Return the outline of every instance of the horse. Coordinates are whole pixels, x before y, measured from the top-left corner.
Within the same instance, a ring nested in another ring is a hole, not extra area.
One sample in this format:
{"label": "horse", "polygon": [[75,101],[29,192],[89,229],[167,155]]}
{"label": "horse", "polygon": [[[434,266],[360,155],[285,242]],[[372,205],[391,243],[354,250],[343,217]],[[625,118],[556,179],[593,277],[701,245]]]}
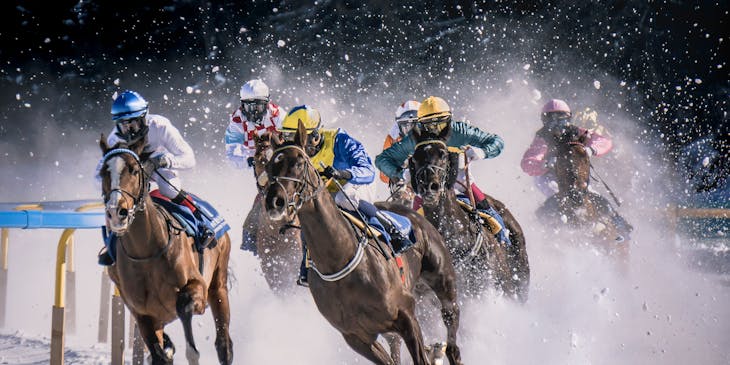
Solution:
{"label": "horse", "polygon": [[608,201],[596,193],[588,189],[590,177],[591,164],[590,157],[585,149],[589,136],[575,127],[569,127],[555,138],[555,169],[558,192],[547,200],[538,211],[539,216],[548,217],[548,223],[552,226],[565,226],[581,234],[579,240],[587,240],[602,251],[616,256],[624,260],[628,258],[629,250],[627,241],[617,242],[617,237],[621,237],[622,233],[611,215],[613,210]]}
{"label": "horse", "polygon": [[301,238],[299,232],[288,227],[283,222],[270,220],[268,214],[261,214],[263,207],[263,189],[266,185],[267,179],[265,168],[271,156],[271,133],[267,132],[260,135],[255,135],[254,139],[256,151],[254,155],[254,173],[258,193],[255,198],[250,212],[244,225],[244,229],[254,229],[256,233],[255,245],[261,268],[264,277],[271,290],[277,293],[286,293],[294,289],[296,278],[298,274],[302,255]]}
{"label": "horse", "polygon": [[175,347],[168,335],[164,331],[164,326],[179,317],[182,323],[187,345],[186,355],[189,363],[198,364],[199,354],[193,338],[191,319],[193,314],[203,314],[207,304],[211,309],[215,321],[216,333],[215,345],[220,364],[231,365],[233,353],[232,343],[229,333],[230,312],[228,294],[228,265],[231,243],[227,233],[219,238],[216,247],[205,249],[203,253],[204,270],[201,275],[199,267],[199,257],[194,248],[194,240],[183,233],[184,229],[177,226],[173,217],[150,198],[149,175],[153,167],[147,161],[150,153],[142,153],[145,144],[144,140],[129,146],[122,143],[109,148],[103,134],[99,143],[103,154],[101,175],[107,225],[118,237],[116,244],[116,263],[108,268],[109,276],[119,290],[122,299],[136,321],[141,336],[151,355],[153,365],[172,364]]}
{"label": "horse", "polygon": [[475,210],[468,212],[460,206],[454,188],[458,172],[458,153],[450,152],[445,142],[448,138],[450,131],[450,125],[437,134],[413,129],[413,133],[416,143],[416,148],[408,163],[411,176],[411,185],[422,198],[422,206],[426,217],[437,229],[443,237],[454,261],[460,280],[462,294],[478,295],[490,287],[501,291],[509,297],[524,303],[528,298],[530,274],[524,234],[518,222],[502,202],[486,194],[487,201],[503,218],[512,244],[507,246],[498,242],[487,226],[478,221]]}
{"label": "horse", "polygon": [[455,274],[448,252],[438,232],[421,216],[402,205],[390,203],[377,203],[378,208],[392,211],[411,219],[416,244],[396,258],[391,257],[371,234],[360,233],[342,214],[305,151],[307,137],[304,125],[300,121],[293,142],[282,142],[274,137],[274,153],[267,166],[268,181],[265,197],[265,207],[271,219],[291,221],[295,216],[299,218],[301,230],[308,247],[309,259],[309,288],[318,309],[327,321],[341,333],[346,342],[353,350],[376,364],[394,364],[399,354],[389,355],[376,338],[380,335],[396,333],[404,340],[415,365],[429,364],[425,349],[420,325],[416,317],[413,288],[417,280],[422,280],[433,290],[441,304],[442,318],[447,330],[446,355],[452,365],[462,364],[457,339],[460,312],[457,300]]}

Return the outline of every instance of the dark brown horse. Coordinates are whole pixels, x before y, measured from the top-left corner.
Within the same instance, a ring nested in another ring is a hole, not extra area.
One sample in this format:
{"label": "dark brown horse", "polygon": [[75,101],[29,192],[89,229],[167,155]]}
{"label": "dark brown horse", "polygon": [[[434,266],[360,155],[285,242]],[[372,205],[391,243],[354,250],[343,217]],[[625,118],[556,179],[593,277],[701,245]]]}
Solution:
{"label": "dark brown horse", "polygon": [[393,364],[394,361],[376,339],[380,335],[393,332],[403,337],[415,365],[429,364],[423,341],[420,325],[415,315],[415,302],[413,287],[418,279],[425,281],[440,300],[443,320],[447,329],[447,357],[452,365],[461,364],[459,348],[456,341],[459,318],[454,271],[449,255],[438,232],[421,216],[402,205],[390,204],[378,206],[408,217],[412,221],[417,244],[401,256],[404,263],[403,274],[397,264],[397,260],[382,252],[378,243],[370,236],[357,232],[340,212],[334,200],[305,152],[306,131],[300,121],[294,143],[281,144],[275,141],[273,156],[267,167],[269,182],[267,187],[265,205],[269,215],[276,220],[291,220],[298,215],[311,260],[309,271],[309,287],[319,311],[342,335],[350,347],[369,360],[378,364]]}
{"label": "dark brown horse", "polygon": [[272,154],[271,134],[267,132],[259,136],[255,136],[256,151],[254,157],[254,172],[259,193],[255,198],[250,212],[244,225],[244,229],[256,231],[255,247],[263,275],[269,286],[274,292],[285,293],[295,288],[295,281],[298,274],[302,255],[301,239],[299,230],[293,229],[285,229],[286,222],[271,220],[267,214],[261,214],[263,210],[263,188],[269,183],[265,168]]}
{"label": "dark brown horse", "polygon": [[198,254],[193,248],[193,240],[180,229],[172,216],[154,203],[149,194],[149,182],[150,164],[143,164],[148,155],[140,155],[144,146],[144,141],[132,146],[117,145],[110,149],[103,134],[99,144],[104,155],[103,164],[100,172],[106,209],[107,226],[119,236],[116,242],[116,263],[108,268],[109,275],[116,285],[124,302],[136,321],[141,336],[151,354],[153,364],[171,364],[175,346],[164,331],[165,325],[180,317],[188,346],[186,354],[190,363],[197,364],[199,355],[194,343],[191,322],[193,314],[203,314],[207,305],[211,306],[216,328],[215,344],[220,364],[232,364],[232,342],[229,335],[228,264],[230,249],[230,240],[227,234],[221,237],[215,247],[204,251],[204,270],[201,276],[198,265],[199,259]]}
{"label": "dark brown horse", "polygon": [[491,285],[501,290],[508,296],[525,302],[528,296],[530,275],[525,239],[521,227],[503,203],[485,194],[489,203],[502,217],[510,233],[511,246],[500,244],[489,229],[459,205],[454,188],[458,171],[458,154],[450,152],[445,142],[448,138],[451,127],[446,127],[437,136],[413,130],[417,145],[408,165],[411,170],[411,184],[423,200],[423,207],[426,217],[442,235],[451,254],[460,279],[462,295],[478,295]]}
{"label": "dark brown horse", "polygon": [[624,259],[628,258],[629,246],[627,241],[617,242],[617,237],[621,237],[622,233],[612,217],[612,209],[609,202],[596,193],[588,189],[591,168],[590,157],[585,149],[589,136],[575,127],[569,127],[559,135],[555,137],[555,171],[559,192],[547,200],[537,213],[543,216],[551,217],[548,224],[568,227],[582,235],[576,237],[581,240],[587,239],[606,252],[615,254]]}

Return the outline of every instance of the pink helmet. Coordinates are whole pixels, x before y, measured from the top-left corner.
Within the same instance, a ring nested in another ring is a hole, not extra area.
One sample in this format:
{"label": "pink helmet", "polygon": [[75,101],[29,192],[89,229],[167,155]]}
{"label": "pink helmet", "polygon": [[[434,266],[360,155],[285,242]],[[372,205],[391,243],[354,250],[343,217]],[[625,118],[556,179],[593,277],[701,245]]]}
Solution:
{"label": "pink helmet", "polygon": [[565,101],[558,99],[551,99],[544,105],[542,109],[542,113],[561,112],[569,114],[571,113],[570,107],[568,105]]}

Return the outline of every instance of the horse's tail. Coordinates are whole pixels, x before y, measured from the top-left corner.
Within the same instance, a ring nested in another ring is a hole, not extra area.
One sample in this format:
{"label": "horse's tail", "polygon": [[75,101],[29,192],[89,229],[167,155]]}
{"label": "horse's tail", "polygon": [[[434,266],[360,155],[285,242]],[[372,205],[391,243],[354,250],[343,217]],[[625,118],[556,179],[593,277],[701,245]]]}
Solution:
{"label": "horse's tail", "polygon": [[181,292],[177,299],[176,306],[177,313],[182,323],[186,341],[187,341],[188,347],[193,349],[197,355],[198,352],[195,344],[194,337],[192,331],[192,319],[194,304],[194,302],[189,292]]}

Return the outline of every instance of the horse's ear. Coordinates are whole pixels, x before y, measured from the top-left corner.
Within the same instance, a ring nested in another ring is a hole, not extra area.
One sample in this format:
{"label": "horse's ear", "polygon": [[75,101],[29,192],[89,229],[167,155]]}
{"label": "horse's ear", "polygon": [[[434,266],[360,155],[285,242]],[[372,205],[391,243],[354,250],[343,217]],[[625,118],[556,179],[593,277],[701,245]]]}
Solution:
{"label": "horse's ear", "polygon": [[101,133],[101,135],[99,141],[99,145],[102,152],[104,154],[111,149],[108,147],[107,139],[104,133]]}
{"label": "horse's ear", "polygon": [[280,134],[278,133],[270,133],[269,135],[269,139],[275,149],[282,145],[284,143],[283,142],[280,137]]}
{"label": "horse's ear", "polygon": [[298,119],[298,125],[296,134],[294,139],[294,143],[299,146],[303,148],[306,146],[307,140],[307,132],[302,121]]}

